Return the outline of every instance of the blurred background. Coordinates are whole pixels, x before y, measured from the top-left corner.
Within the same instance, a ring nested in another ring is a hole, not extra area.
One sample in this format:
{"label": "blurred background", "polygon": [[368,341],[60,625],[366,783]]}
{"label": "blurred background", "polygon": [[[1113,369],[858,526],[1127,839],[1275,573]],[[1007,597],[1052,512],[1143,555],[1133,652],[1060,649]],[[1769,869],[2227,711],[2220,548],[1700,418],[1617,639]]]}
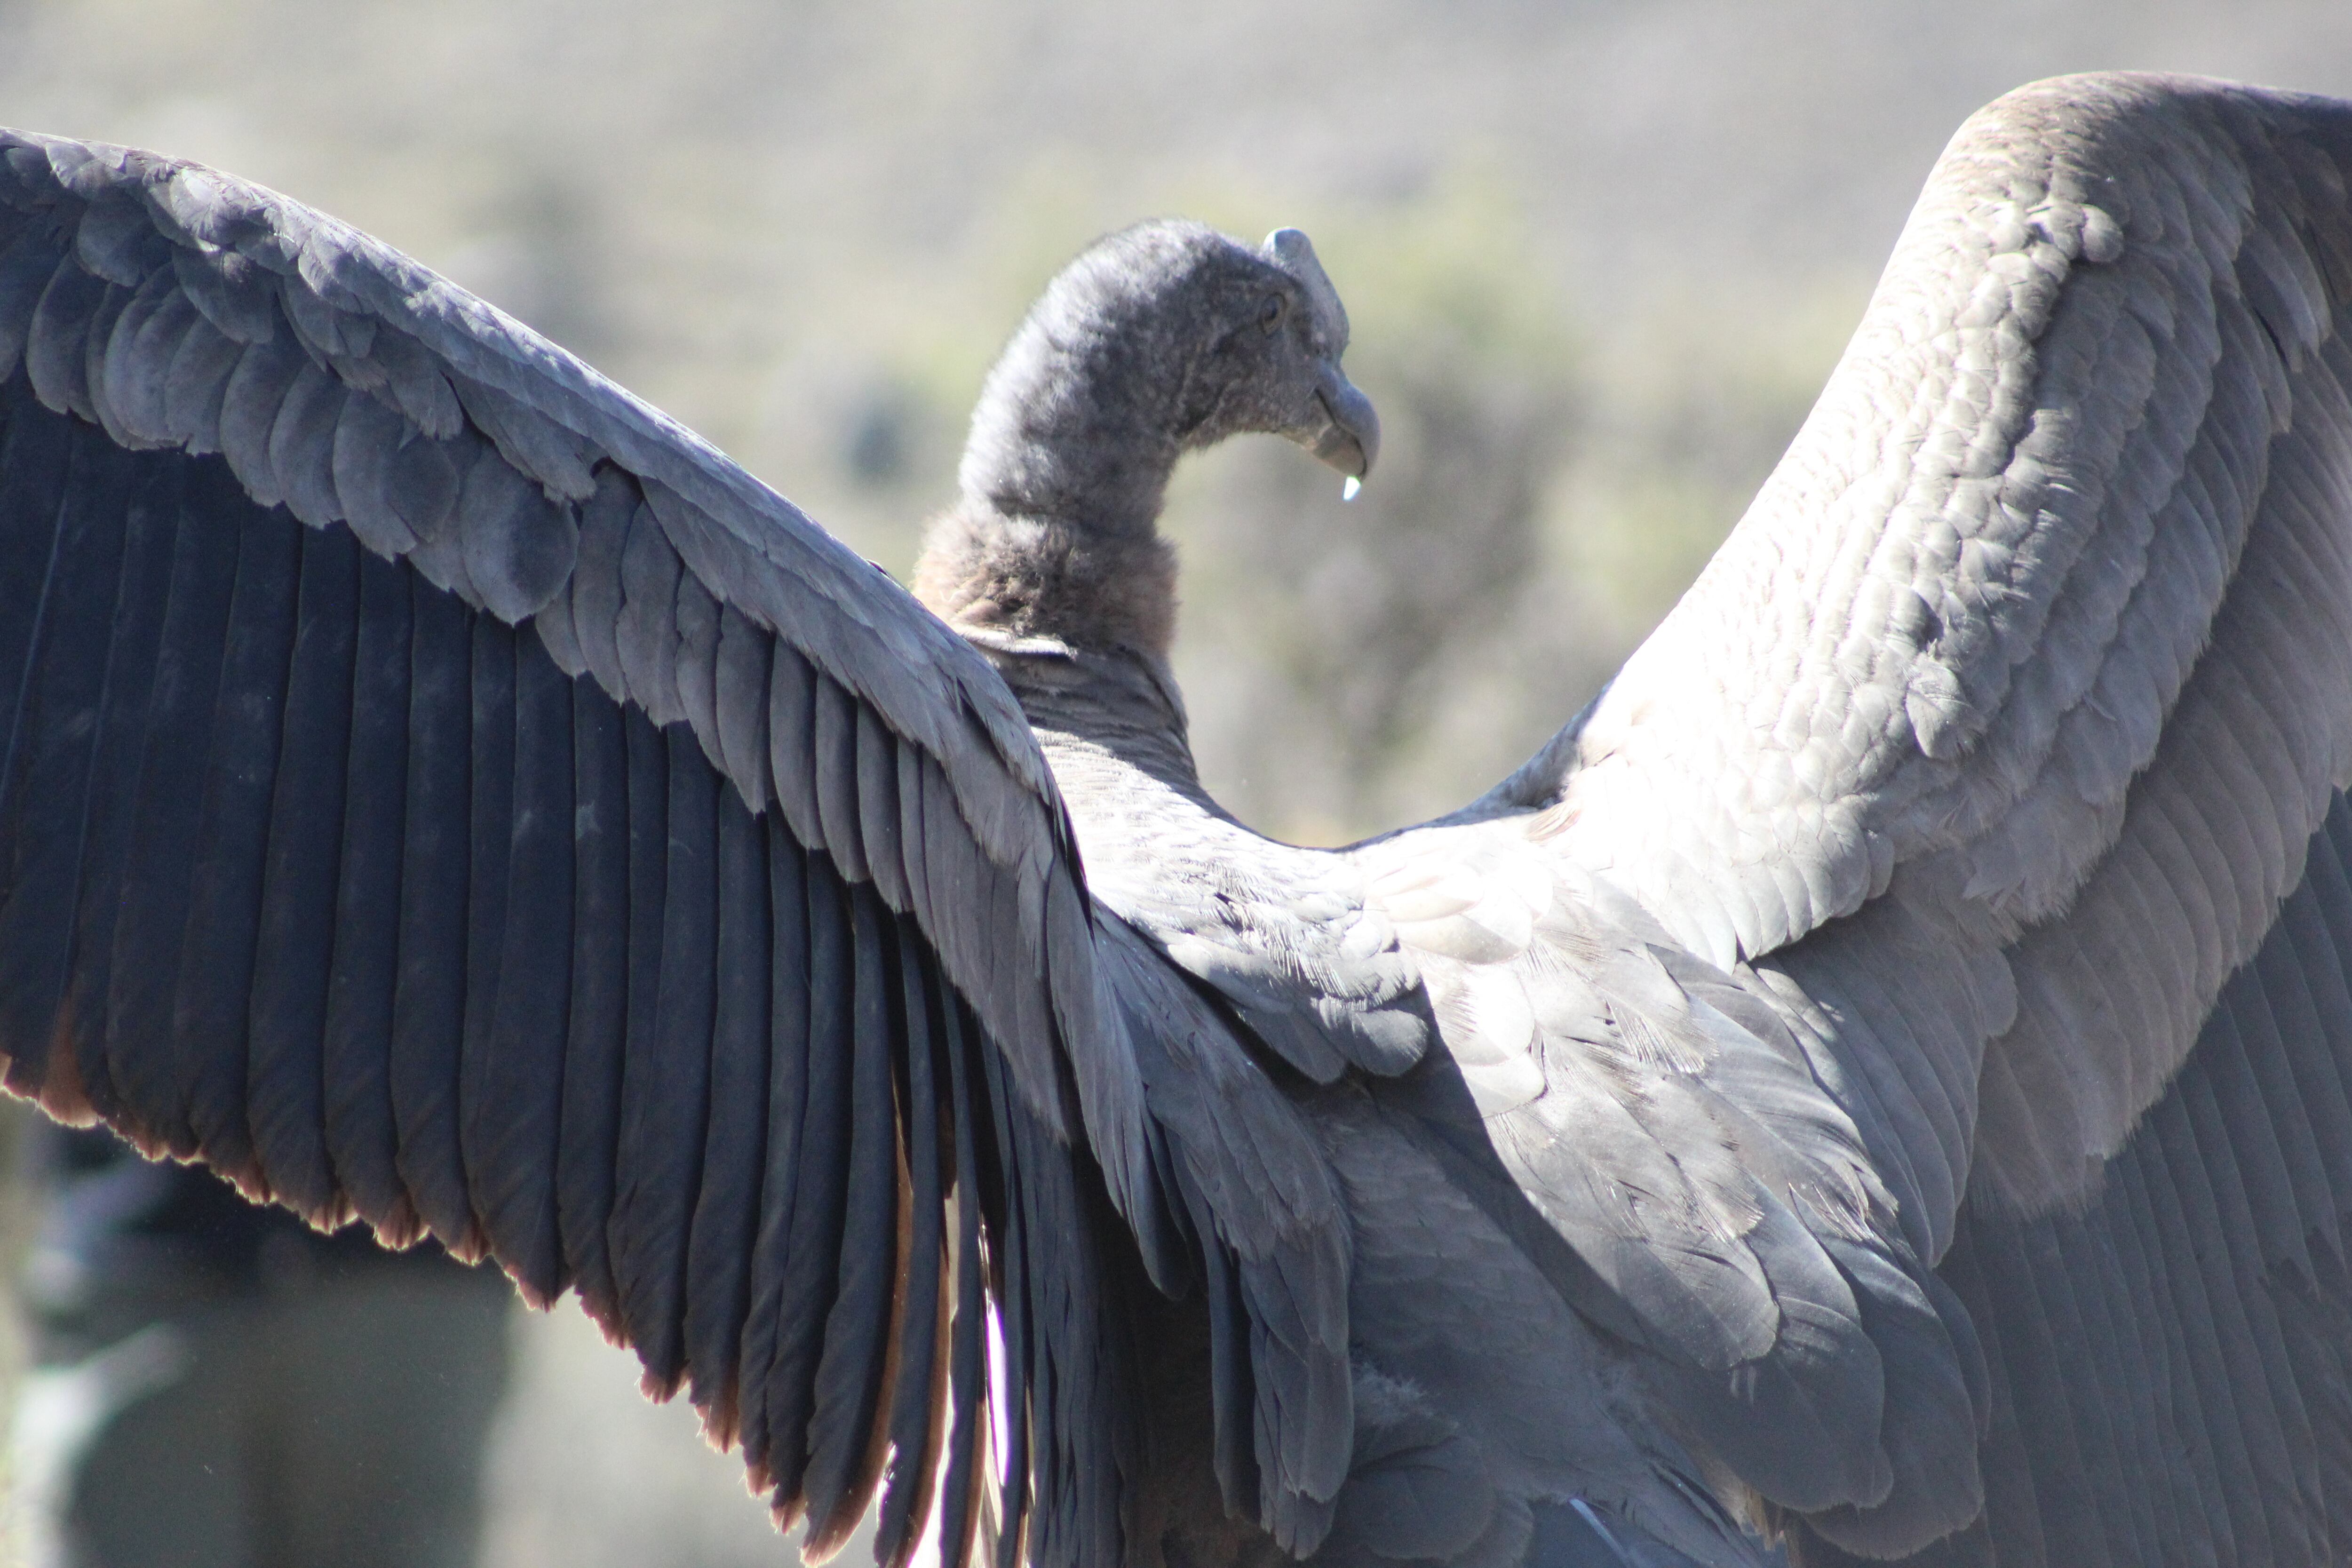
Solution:
{"label": "blurred background", "polygon": [[[887,569],[904,574],[926,516],[948,501],[965,417],[989,361],[1045,279],[1095,235],[1146,216],[1184,213],[1252,238],[1286,223],[1310,232],[1356,322],[1349,370],[1381,409],[1388,446],[1364,497],[1344,507],[1329,472],[1277,441],[1238,442],[1181,472],[1166,525],[1184,552],[1186,606],[1178,655],[1206,781],[1245,821],[1294,840],[1336,843],[1454,807],[1497,779],[1579,708],[1706,558],[1794,430],[1845,339],[1934,154],[1969,110],[2025,79],[2111,66],[2192,70],[2352,95],[2352,10],[2337,0],[1194,0],[1186,6],[1002,0],[7,0],[0,5],[0,122],[161,148],[258,179],[375,233],[508,309],[712,439]],[[786,1558],[729,1461],[700,1447],[690,1411],[639,1402],[633,1366],[569,1308],[509,1317],[506,1379],[485,1444],[481,1563],[730,1568]],[[18,1182],[7,1226],[22,1251],[38,1195]]]}

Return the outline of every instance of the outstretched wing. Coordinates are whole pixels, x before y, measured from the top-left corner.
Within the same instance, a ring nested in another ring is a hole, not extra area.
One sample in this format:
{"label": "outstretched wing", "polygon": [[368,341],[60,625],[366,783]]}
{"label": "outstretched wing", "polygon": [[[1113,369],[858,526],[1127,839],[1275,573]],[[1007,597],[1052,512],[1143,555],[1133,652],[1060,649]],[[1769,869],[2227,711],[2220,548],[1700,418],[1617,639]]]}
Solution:
{"label": "outstretched wing", "polygon": [[1098,992],[1094,924],[1057,795],[1022,714],[992,670],[890,583],[709,447],[506,318],[363,236],[266,191],[152,154],[9,132],[0,137],[0,1037],[9,1087],[70,1118],[93,1115],[326,1223],[358,1215],[395,1242],[428,1231],[461,1254],[495,1256],[539,1301],[569,1289],[644,1357],[649,1390],[690,1394],[820,1552],[847,1533],[887,1467],[883,1557],[911,1552],[939,1475],[950,1557],[981,1529],[989,1371],[984,1291],[1003,1315],[1003,1547],[1053,1563],[1116,1561],[1123,1486],[1139,1460],[1115,1292],[1128,1243],[1105,1194],[1134,1219],[1152,1267],[1170,1268],[1135,1066]]}
{"label": "outstretched wing", "polygon": [[[2352,1125],[2343,1110],[2352,963],[2343,795],[2352,761],[2352,105],[2192,80],[2110,75],[2031,86],[1973,118],[1938,163],[1858,333],[1796,444],[1698,584],[1586,714],[1465,816],[1523,813],[1532,837],[1626,891],[1680,941],[1773,1002],[1856,1127],[1911,1243],[1966,1305],[1993,1375],[1981,1520],[1929,1554],[1955,1562],[2335,1561],[2352,1539],[2352,1388],[2342,1207],[2352,1195]],[[1821,1529],[1875,1556],[1906,1543],[1864,1509]],[[1806,1562],[1843,1554],[1800,1527]]]}

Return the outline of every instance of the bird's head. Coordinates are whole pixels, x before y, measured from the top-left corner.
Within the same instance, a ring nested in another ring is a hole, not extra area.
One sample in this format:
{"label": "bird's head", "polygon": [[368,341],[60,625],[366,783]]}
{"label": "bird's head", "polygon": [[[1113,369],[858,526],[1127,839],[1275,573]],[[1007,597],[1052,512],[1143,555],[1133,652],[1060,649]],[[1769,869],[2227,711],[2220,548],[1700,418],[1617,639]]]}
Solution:
{"label": "bird's head", "polygon": [[1367,476],[1379,450],[1379,424],[1373,406],[1340,368],[1350,333],[1345,308],[1303,231],[1279,228],[1254,249],[1195,225],[1160,225],[1180,260],[1168,278],[1147,282],[1139,300],[1181,334],[1187,373],[1177,396],[1178,425],[1187,447],[1198,447],[1244,432],[1270,432],[1289,437],[1350,479]]}
{"label": "bird's head", "polygon": [[1303,232],[1282,228],[1254,247],[1194,222],[1161,221],[1137,226],[1098,241],[1055,277],[999,361],[983,393],[963,465],[964,489],[1008,512],[1114,523],[1140,502],[1156,513],[1159,489],[1176,456],[1248,431],[1276,433],[1294,440],[1352,479],[1369,473],[1379,448],[1379,424],[1371,404],[1340,369],[1349,325],[1339,296]]}

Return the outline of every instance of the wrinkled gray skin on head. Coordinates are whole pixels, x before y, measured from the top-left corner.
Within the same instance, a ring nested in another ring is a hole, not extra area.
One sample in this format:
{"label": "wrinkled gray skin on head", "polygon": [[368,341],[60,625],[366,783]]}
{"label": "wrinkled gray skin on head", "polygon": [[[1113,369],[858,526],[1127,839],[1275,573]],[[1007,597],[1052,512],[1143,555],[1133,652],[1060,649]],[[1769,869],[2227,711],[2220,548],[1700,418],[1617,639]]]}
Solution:
{"label": "wrinkled gray skin on head", "polygon": [[1349,333],[1345,312],[1304,235],[1286,229],[1254,249],[1198,224],[1169,221],[1141,225],[1099,241],[1056,277],[1013,339],[985,384],[960,472],[961,500],[936,524],[916,579],[917,595],[949,621],[982,635],[1165,652],[1173,620],[1173,564],[1154,530],[1167,480],[1179,456],[1244,432],[1281,433],[1349,476],[1368,473],[1379,446],[1372,405],[1339,369]]}

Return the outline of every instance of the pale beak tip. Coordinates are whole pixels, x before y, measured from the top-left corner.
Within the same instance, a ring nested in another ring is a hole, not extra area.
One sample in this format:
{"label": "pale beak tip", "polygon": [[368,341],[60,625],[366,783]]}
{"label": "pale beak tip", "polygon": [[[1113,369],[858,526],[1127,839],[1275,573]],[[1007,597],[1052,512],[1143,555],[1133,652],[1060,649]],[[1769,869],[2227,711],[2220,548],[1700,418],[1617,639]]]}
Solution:
{"label": "pale beak tip", "polygon": [[1348,476],[1343,479],[1342,495],[1343,502],[1354,500],[1360,492],[1362,487],[1360,479],[1355,476]]}

